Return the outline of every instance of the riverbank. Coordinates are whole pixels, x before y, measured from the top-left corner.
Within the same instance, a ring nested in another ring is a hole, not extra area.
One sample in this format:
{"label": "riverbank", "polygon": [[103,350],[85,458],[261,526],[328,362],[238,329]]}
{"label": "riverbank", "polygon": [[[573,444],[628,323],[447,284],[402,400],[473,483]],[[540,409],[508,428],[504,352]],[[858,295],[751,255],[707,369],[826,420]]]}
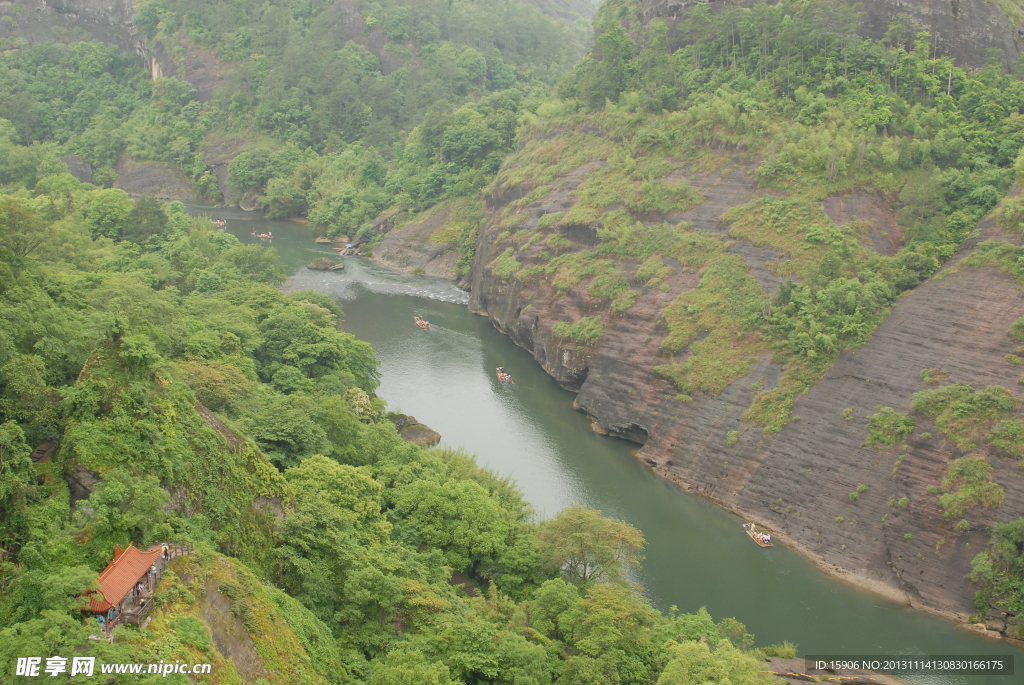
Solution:
{"label": "riverbank", "polygon": [[[840,646],[849,654],[1017,654],[1024,658],[1021,647],[983,638],[928,613],[910,608],[906,601],[892,602],[827,573],[785,544],[764,550],[752,544],[739,525],[745,520],[703,496],[694,497],[656,473],[637,454],[637,444],[593,433],[590,418],[572,407],[579,396],[560,387],[527,350],[516,345],[486,318],[467,311],[467,294],[450,281],[395,272],[361,257],[342,257],[347,269],[340,272],[309,271],[304,265],[318,256],[334,256],[330,246],[313,243],[311,233],[290,222],[268,220],[239,211],[215,210],[228,220],[228,230],[246,242],[257,242],[249,233],[272,231],[274,246],[288,267],[287,291],[315,288],[340,300],[344,310],[343,329],[372,344],[381,360],[382,383],[378,392],[393,411],[411,415],[444,436],[443,445],[466,448],[482,465],[516,481],[539,516],[548,517],[569,504],[584,503],[640,528],[648,541],[644,566],[635,578],[650,601],[663,610],[674,605],[687,612],[706,606],[714,617],[736,616],[757,637],[757,644],[795,642],[803,653],[832,653]],[[927,685],[999,685],[1013,678],[932,679]],[[516,386],[502,386],[493,375],[495,366],[505,366],[515,375]],[[429,332],[418,330],[411,317],[424,316],[433,324]]]}
{"label": "riverbank", "polygon": [[[983,532],[953,535],[962,542],[952,554],[901,553],[920,532],[887,531],[887,526],[864,522],[873,513],[883,525],[890,518],[907,518],[890,512],[887,499],[914,486],[888,483],[891,475],[875,450],[864,448],[867,418],[881,401],[872,396],[843,401],[834,397],[818,398],[822,406],[808,409],[806,399],[793,411],[818,418],[818,427],[803,420],[788,427],[778,439],[754,435],[761,432],[742,421],[747,395],[756,384],[776,384],[782,370],[765,361],[754,366],[750,374],[717,397],[698,397],[691,403],[679,403],[671,386],[649,372],[658,362],[658,346],[646,343],[662,301],[668,301],[675,293],[646,293],[630,311],[613,320],[599,345],[581,352],[575,344],[560,343],[551,333],[552,323],[565,318],[565,303],[545,301],[538,290],[513,279],[504,283],[483,270],[483,278],[474,273],[470,310],[488,318],[500,332],[526,351],[563,387],[577,393],[573,406],[589,418],[596,433],[624,438],[642,446],[634,457],[663,479],[773,533],[790,548],[836,579],[895,602],[941,618],[989,638],[1004,638],[1000,633],[969,623],[974,589],[964,576],[970,571],[971,547],[980,551],[987,540]],[[822,436],[832,436],[838,427],[849,458],[837,472],[821,464]],[[819,493],[817,503],[843,507],[820,517],[793,502],[808,501],[800,487]],[[878,491],[869,514],[862,513],[869,496],[853,505],[846,495],[863,483]],[[911,440],[910,458],[922,457],[935,448],[927,440]],[[929,594],[912,575],[925,576],[926,559],[934,577],[933,588],[941,592]],[[922,527],[935,538],[935,523],[943,518],[926,501],[928,513]],[[938,483],[941,460],[932,456],[928,473],[917,478]],[[881,540],[883,551],[860,558],[846,553],[851,548],[871,549]],[[727,434],[735,425],[740,435],[739,445],[730,446]],[[883,350],[881,368],[899,360]],[[747,487],[760,485],[761,497],[746,497]],[[856,419],[846,421],[843,408],[853,404]],[[789,457],[802,452],[801,466],[794,469]],[[682,412],[697,409],[697,416],[686,419]],[[823,484],[832,492],[831,497],[819,495]],[[569,305],[580,311],[584,306],[576,300]],[[879,331],[884,340],[888,330],[885,324]],[[771,444],[777,440],[787,445],[780,448]]]}

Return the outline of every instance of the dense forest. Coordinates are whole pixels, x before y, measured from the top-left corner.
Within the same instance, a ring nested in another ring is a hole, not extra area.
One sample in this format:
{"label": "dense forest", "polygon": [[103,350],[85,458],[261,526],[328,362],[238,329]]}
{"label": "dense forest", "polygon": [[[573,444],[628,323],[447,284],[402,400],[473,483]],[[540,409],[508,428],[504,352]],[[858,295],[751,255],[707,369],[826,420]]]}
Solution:
{"label": "dense forest", "polygon": [[[514,33],[553,30],[539,14],[520,13],[502,27],[508,33],[461,47],[442,40],[440,30],[476,37],[489,6],[478,16],[449,16],[440,4],[431,16],[413,17],[402,7],[379,11],[391,38],[436,47],[422,77],[365,75],[366,53],[351,41],[331,51],[304,38],[315,17],[285,16],[269,4],[252,17],[241,2],[233,15],[217,4],[181,17],[196,45],[209,44],[254,67],[209,106],[200,105],[185,83],[174,78],[152,82],[136,61],[100,44],[43,45],[3,52],[3,194],[0,198],[0,645],[5,670],[23,655],[94,655],[107,662],[212,662],[215,683],[251,682],[214,644],[217,627],[204,608],[226,596],[266,670],[267,683],[684,683],[693,671],[738,683],[767,683],[760,655],[794,653],[790,645],[753,651],[753,639],[736,620],[652,610],[629,581],[645,545],[640,531],[579,506],[539,523],[513,484],[481,468],[465,453],[404,443],[374,392],[379,380],[374,350],[336,328],[344,313],[332,299],[308,290],[285,296],[275,288],[285,275],[272,249],[245,245],[174,203],[132,198],[111,185],[118,155],[177,163],[207,192],[216,190],[195,151],[214,130],[278,137],[240,156],[230,172],[239,190],[274,191],[274,184],[312,174],[362,192],[358,223],[406,193],[422,200],[470,193],[488,180],[513,142],[520,104],[555,83],[565,39],[517,45]],[[112,641],[88,639],[101,630],[83,600],[118,545],[144,547],[164,540],[189,542],[195,551],[172,564],[155,593],[156,609],[147,627],[119,626]],[[301,101],[341,100],[358,110],[351,121],[323,121],[332,106],[310,106],[304,114],[267,109],[288,104],[283,89],[290,58],[333,59],[339,77],[305,84],[326,91]],[[58,157],[68,153],[82,156],[97,168],[93,185],[75,180]],[[173,26],[175,6],[143,5],[140,25]],[[119,675],[117,683],[148,682],[153,676]],[[388,123],[388,98],[403,100]],[[380,110],[358,104],[357,91]]]}
{"label": "dense forest", "polygon": [[[680,402],[718,393],[747,372],[752,356],[770,353],[786,370],[777,388],[753,396],[746,418],[771,436],[792,420],[793,402],[846,350],[864,344],[898,298],[935,273],[1024,172],[1024,83],[998,61],[972,72],[932,53],[930,35],[900,17],[881,42],[856,38],[857,13],[842,2],[789,2],[689,13],[680,42],[663,22],[639,23],[635,2],[608,0],[598,12],[592,31],[520,1],[358,3],[365,28],[383,35],[385,60],[334,30],[336,3],[152,0],[138,4],[136,26],[182,64],[189,50],[207,50],[228,66],[226,84],[205,102],[184,78],[153,79],[137,58],[95,42],[3,46],[0,71],[0,666],[26,654],[86,654],[108,661],[212,661],[217,683],[247,682],[234,662],[218,651],[204,606],[223,595],[252,640],[270,683],[630,683],[769,682],[762,657],[795,654],[792,645],[757,648],[739,621],[653,609],[629,579],[642,560],[643,537],[636,529],[579,506],[539,522],[514,486],[457,450],[414,446],[400,439],[379,397],[377,360],[370,346],[337,329],[344,312],[318,292],[280,293],[284,272],[272,249],[243,245],[178,204],[131,198],[113,185],[120,156],[177,165],[205,198],[224,199],[203,151],[222,141],[241,141],[226,184],[264,205],[271,216],[304,216],[321,232],[377,240],[372,219],[388,208],[415,214],[445,201],[460,209],[447,236],[468,271],[483,217],[480,195],[538,180],[540,189],[507,210],[492,269],[500,279],[544,283],[560,296],[578,287],[607,306],[599,316],[560,323],[555,333],[585,348],[602,339],[607,318],[628,312],[638,297],[633,281],[659,289],[671,259],[700,274],[700,285],[665,307],[662,376],[674,384]],[[112,642],[96,639],[82,599],[118,546],[171,540],[196,546],[160,584],[151,624],[119,627]],[[714,236],[650,219],[702,201],[682,176],[680,160],[715,169],[722,149],[744,150],[765,193],[729,214],[731,236]],[[1024,431],[1004,393],[947,385],[914,399],[954,439],[992,438],[1020,459]],[[1021,521],[1001,525],[974,564],[981,612],[993,602],[1018,612],[1024,604]],[[867,226],[831,224],[817,202],[825,196],[867,187],[896,201],[904,241],[892,256],[865,248]],[[939,496],[950,519],[965,521],[970,507],[995,505],[1003,491],[969,458],[951,466]],[[529,225],[522,208],[551,190],[543,184],[596,158],[606,163],[580,186],[573,209]],[[779,293],[770,298],[729,250],[729,237],[784,253]],[[1022,248],[992,243],[974,257],[1024,281]],[[906,435],[907,417],[881,407],[870,438],[893,447]],[[599,241],[575,250],[558,229],[592,224]],[[77,154],[94,167],[93,185],[76,180],[59,157]],[[1007,202],[999,220],[1019,231],[1020,206]]]}
{"label": "dense forest", "polygon": [[[0,514],[3,554],[0,563],[0,664],[27,654],[90,654],[107,661],[210,661],[218,667],[213,682],[241,682],[233,664],[216,653],[200,607],[213,588],[231,598],[264,663],[273,669],[266,682],[580,683],[679,682],[691,668],[751,685],[766,679],[741,623],[698,615],[659,614],[629,584],[629,572],[642,559],[643,535],[629,526],[576,506],[538,524],[514,485],[478,467],[465,453],[404,443],[376,397],[377,361],[371,347],[336,329],[342,312],[332,299],[308,290],[285,296],[275,288],[284,275],[272,249],[245,245],[182,208],[80,183],[64,171],[12,189],[0,199],[0,389]],[[187,540],[197,547],[157,588],[157,611],[147,628],[118,627],[112,643],[87,639],[99,626],[82,618],[83,597],[118,545],[166,540]],[[93,476],[91,492],[74,494],[68,477]],[[39,462],[29,458],[33,447],[48,441],[60,447]],[[448,584],[453,571],[468,579],[470,591]],[[118,683],[149,681],[124,675]]]}
{"label": "dense forest", "polygon": [[307,215],[312,223],[333,235],[356,232],[382,210],[396,203],[419,209],[442,198],[471,196],[488,181],[514,144],[516,127],[542,103],[551,87],[581,55],[586,32],[580,22],[557,21],[529,2],[488,0],[480,2],[366,3],[360,6],[363,33],[385,42],[381,58],[337,30],[340,9],[333,2],[265,3],[249,0],[231,3],[154,0],[138,4],[136,26],[166,48],[181,70],[188,50],[208,50],[226,66],[227,82],[209,102],[200,102],[193,86],[178,77],[151,81],[135,59],[96,43],[51,44],[4,51],[0,57],[0,117],[12,122],[17,143],[54,143],[92,164],[98,182],[111,184],[117,159],[123,151],[136,161],[169,162],[183,169],[200,195],[219,200],[222,193],[203,158],[211,144],[239,142],[245,149],[232,163],[227,181],[232,190],[257,196],[272,216]]}

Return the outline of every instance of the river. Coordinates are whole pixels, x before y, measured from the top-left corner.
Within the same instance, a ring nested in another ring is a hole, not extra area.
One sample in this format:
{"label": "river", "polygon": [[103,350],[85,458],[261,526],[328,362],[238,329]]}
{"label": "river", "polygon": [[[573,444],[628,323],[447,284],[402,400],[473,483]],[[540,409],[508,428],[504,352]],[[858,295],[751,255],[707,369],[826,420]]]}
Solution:
{"label": "river", "polygon": [[[945,620],[887,600],[832,577],[783,544],[764,550],[754,545],[740,529],[740,519],[664,481],[634,457],[637,445],[591,432],[588,420],[572,408],[574,395],[560,388],[527,353],[495,330],[485,317],[474,316],[465,305],[469,297],[448,281],[395,273],[357,256],[344,258],[345,272],[311,271],[304,264],[333,251],[313,242],[310,232],[296,222],[266,220],[238,210],[196,208],[192,210],[228,220],[228,230],[246,242],[258,241],[249,233],[272,231],[272,242],[288,268],[287,290],[314,288],[340,299],[346,315],[341,327],[373,345],[381,361],[382,383],[378,392],[392,409],[412,415],[441,434],[445,444],[464,447],[495,472],[513,477],[540,517],[549,517],[568,504],[584,503],[640,528],[647,539],[646,560],[638,578],[648,598],[662,610],[673,605],[688,613],[704,606],[718,619],[732,615],[745,624],[760,645],[789,641],[798,645],[800,654],[869,655],[959,655],[1014,654],[1019,669],[1024,669],[1024,648],[978,636]],[[1020,682],[1021,676],[931,676],[908,678],[916,682],[947,685]],[[514,376],[514,385],[499,384],[493,369],[504,365]],[[432,322],[430,331],[420,331],[412,321],[417,313]]]}

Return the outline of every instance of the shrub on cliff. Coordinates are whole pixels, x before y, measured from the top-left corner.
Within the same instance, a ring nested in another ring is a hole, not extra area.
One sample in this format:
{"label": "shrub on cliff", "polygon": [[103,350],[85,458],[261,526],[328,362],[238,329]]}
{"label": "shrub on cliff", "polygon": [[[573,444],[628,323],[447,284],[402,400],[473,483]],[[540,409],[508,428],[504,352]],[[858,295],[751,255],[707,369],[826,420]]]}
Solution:
{"label": "shrub on cliff", "polygon": [[[1021,405],[1021,400],[1001,386],[992,386],[976,391],[971,385],[953,384],[934,389],[928,389],[915,393],[912,397],[912,407],[914,411],[935,420],[935,427],[944,433],[952,443],[962,450],[974,449],[988,432],[991,425],[998,420],[1006,418]],[[1011,426],[1002,428],[1001,436],[1004,443],[1009,439]]]}
{"label": "shrub on cliff", "polygon": [[1024,611],[1024,519],[1018,519],[1014,521],[993,526],[988,548],[973,559],[970,580],[981,586],[975,597],[975,604],[979,611],[979,615],[984,619],[994,606],[1003,611],[1017,612]]}
{"label": "shrub on cliff", "polygon": [[492,271],[497,278],[507,281],[516,273],[518,272],[522,265],[514,256],[514,249],[510,247],[507,249],[492,262]]}
{"label": "shrub on cliff", "polygon": [[939,504],[947,518],[958,518],[974,506],[997,507],[1005,503],[1005,492],[992,478],[992,466],[982,457],[964,457],[950,462],[947,466],[945,475],[940,486]]}
{"label": "shrub on cliff", "polygon": [[1024,461],[1024,421],[1017,419],[1009,419],[996,424],[989,438],[990,444],[999,451]]}
{"label": "shrub on cliff", "polygon": [[908,415],[897,412],[892,408],[879,406],[877,413],[871,416],[868,422],[869,437],[864,446],[893,447],[899,441],[912,433],[914,429],[914,419]]}
{"label": "shrub on cliff", "polygon": [[594,317],[584,317],[571,324],[567,322],[558,322],[553,329],[553,333],[556,338],[566,340],[571,340],[581,345],[592,345],[599,341],[604,335],[604,325],[601,319]]}

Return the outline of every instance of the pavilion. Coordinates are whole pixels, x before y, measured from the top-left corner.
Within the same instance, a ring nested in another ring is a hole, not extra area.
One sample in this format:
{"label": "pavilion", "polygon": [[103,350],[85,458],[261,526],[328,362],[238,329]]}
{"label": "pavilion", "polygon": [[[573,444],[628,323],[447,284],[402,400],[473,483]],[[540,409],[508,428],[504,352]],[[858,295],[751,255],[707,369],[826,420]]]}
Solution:
{"label": "pavilion", "polygon": [[[113,625],[124,622],[138,623],[148,612],[147,599],[156,579],[152,571],[156,568],[161,555],[161,546],[155,546],[147,551],[141,551],[131,543],[125,550],[116,545],[114,558],[99,575],[100,592],[93,591],[87,595],[89,601],[87,611],[104,616],[108,631]],[[140,582],[144,585],[145,595],[139,595],[133,591]]]}

